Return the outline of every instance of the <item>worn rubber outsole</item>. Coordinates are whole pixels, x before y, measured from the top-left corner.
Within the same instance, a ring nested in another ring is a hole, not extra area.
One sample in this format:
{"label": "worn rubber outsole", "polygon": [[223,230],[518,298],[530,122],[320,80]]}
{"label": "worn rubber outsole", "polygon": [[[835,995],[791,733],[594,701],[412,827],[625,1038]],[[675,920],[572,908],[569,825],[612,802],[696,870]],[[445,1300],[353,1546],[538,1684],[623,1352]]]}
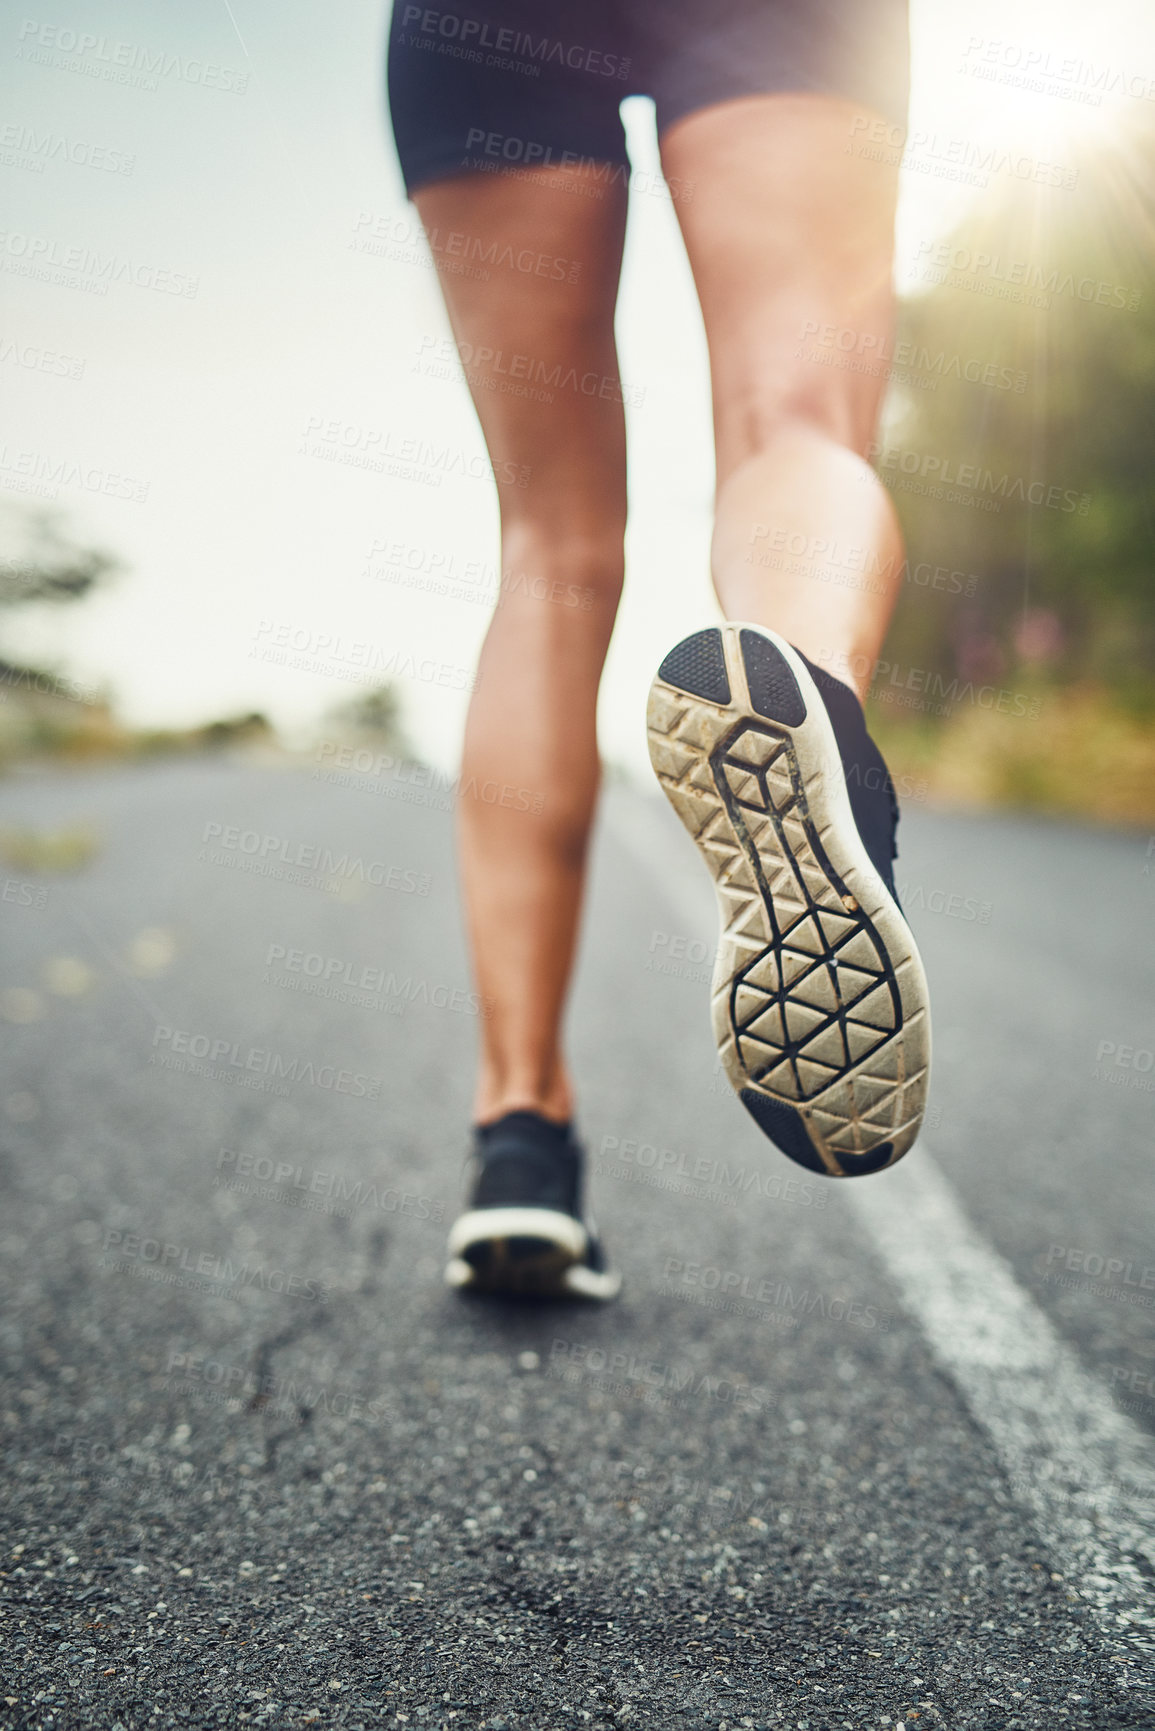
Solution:
{"label": "worn rubber outsole", "polygon": [[511,1205],[468,1210],[453,1225],[449,1237],[450,1260],[446,1269],[446,1282],[457,1289],[540,1298],[582,1298],[606,1301],[615,1297],[621,1287],[619,1274],[589,1266],[590,1237],[582,1223],[567,1213],[547,1208]]}
{"label": "worn rubber outsole", "polygon": [[651,688],[646,722],[651,760],[664,791],[697,844],[714,878],[721,928],[712,981],[712,1018],[721,1063],[738,1096],[767,1136],[799,1165],[836,1178],[870,1173],[894,1164],[914,1143],[925,1109],[931,1042],[926,980],[914,938],[896,902],[869,858],[854,821],[838,748],[825,705],[803,661],[783,639],[763,627],[730,623],[685,638],[664,660]]}

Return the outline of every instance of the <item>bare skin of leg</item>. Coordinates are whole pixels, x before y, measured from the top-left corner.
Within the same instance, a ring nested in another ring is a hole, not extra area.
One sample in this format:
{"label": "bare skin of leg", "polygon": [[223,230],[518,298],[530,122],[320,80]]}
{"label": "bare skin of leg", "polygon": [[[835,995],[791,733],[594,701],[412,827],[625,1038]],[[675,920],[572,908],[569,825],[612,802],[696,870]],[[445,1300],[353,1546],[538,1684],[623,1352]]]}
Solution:
{"label": "bare skin of leg", "polygon": [[[572,1092],[560,1048],[560,1031],[582,904],[587,846],[600,779],[595,724],[598,687],[622,585],[626,499],[625,434],[613,325],[625,224],[625,188],[601,183],[580,167],[442,180],[418,191],[415,201],[427,230],[460,230],[504,258],[545,260],[540,273],[497,263],[483,282],[445,268],[447,256],[435,249],[444,296],[499,486],[503,588],[484,645],[467,721],[462,768],[463,796],[459,805],[459,846],[475,979],[484,1006],[481,1065],[473,1113],[480,1124],[525,1107],[561,1123],[573,1114]],[[527,358],[547,375],[562,368],[550,402],[508,390]]]}
{"label": "bare skin of leg", "polygon": [[[661,144],[667,173],[693,182],[696,196],[677,208],[703,309],[711,355],[718,477],[712,573],[727,615],[769,625],[863,694],[902,579],[902,541],[888,496],[864,460],[885,381],[800,359],[806,321],[884,337],[890,332],[894,170],[844,153],[857,110],[835,99],[807,95],[747,98],[693,114],[667,131]],[[490,626],[467,726],[462,780],[524,789],[545,799],[540,814],[463,800],[460,819],[461,855],[477,985],[488,1004],[475,1116],[483,1124],[521,1106],[561,1121],[572,1113],[571,1088],[560,1051],[560,1028],[580,913],[587,842],[599,780],[594,722],[597,686],[620,591],[625,504],[624,432],[620,404],[569,392],[546,406],[489,389],[485,366],[473,365],[471,384],[492,461],[531,467],[526,488],[500,487],[503,568],[589,588],[589,610],[576,610],[514,590]],[[580,261],[576,286],[500,271],[486,284],[443,270],[442,284],[457,340],[617,380],[613,319],[624,222],[624,196],[577,197],[561,177],[576,170],[442,181],[417,194],[425,226],[459,229],[481,240]],[[782,542],[780,566],[756,562]],[[807,549],[788,570],[792,545]]]}
{"label": "bare skin of leg", "polygon": [[822,326],[854,333],[857,352],[880,354],[893,324],[892,261],[897,169],[847,153],[859,108],[842,100],[810,94],[748,97],[694,113],[668,129],[661,140],[664,171],[694,185],[693,201],[678,201],[677,209],[703,312],[711,363],[718,471],[711,570],[726,616],[769,626],[864,697],[904,575],[903,540],[889,495],[866,461],[886,378],[808,359],[813,352],[844,361],[836,341],[819,347]]}

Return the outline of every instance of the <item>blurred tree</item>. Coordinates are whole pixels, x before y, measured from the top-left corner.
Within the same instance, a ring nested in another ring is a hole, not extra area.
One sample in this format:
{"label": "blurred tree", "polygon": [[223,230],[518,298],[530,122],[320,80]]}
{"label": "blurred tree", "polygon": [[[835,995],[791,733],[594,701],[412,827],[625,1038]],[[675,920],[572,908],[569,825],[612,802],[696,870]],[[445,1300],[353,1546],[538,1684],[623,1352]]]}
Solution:
{"label": "blurred tree", "polygon": [[0,608],[37,602],[58,602],[78,600],[119,569],[119,563],[110,555],[97,549],[83,547],[64,530],[57,514],[47,511],[35,512],[8,507],[0,521],[0,537],[4,550],[0,560]]}
{"label": "blurred tree", "polygon": [[261,712],[255,711],[213,721],[190,733],[190,738],[214,749],[220,749],[240,744],[272,742],[276,736],[268,718]]}
{"label": "blurred tree", "polygon": [[[958,231],[945,243],[923,245],[919,268],[930,287],[905,300],[894,354],[894,389],[876,463],[894,498],[910,542],[909,576],[885,653],[896,661],[1004,683],[1012,672],[1062,682],[1095,680],[1132,707],[1155,707],[1155,292],[1152,287],[1153,221],[1150,138],[1122,136],[1090,147],[1075,188],[1017,183],[980,193]],[[964,573],[964,582],[920,586],[919,565]]]}
{"label": "blurred tree", "polygon": [[335,706],[327,712],[329,721],[354,733],[371,735],[376,743],[400,759],[411,759],[413,754],[405,734],[401,699],[394,686],[387,683],[363,692]]}

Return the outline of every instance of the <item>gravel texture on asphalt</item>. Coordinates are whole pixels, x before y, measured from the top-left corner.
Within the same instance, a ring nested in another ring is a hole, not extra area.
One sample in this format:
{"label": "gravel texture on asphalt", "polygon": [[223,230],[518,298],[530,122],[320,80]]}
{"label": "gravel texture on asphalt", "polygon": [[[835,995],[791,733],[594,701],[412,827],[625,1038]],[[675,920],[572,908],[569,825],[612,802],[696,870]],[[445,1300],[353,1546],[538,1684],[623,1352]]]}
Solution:
{"label": "gravel texture on asphalt", "polygon": [[[224,759],[18,778],[4,789],[2,824],[47,832],[88,820],[101,841],[95,860],[71,876],[0,865],[0,880],[33,886],[5,897],[2,1159],[5,1431],[1,1725],[15,1727],[330,1726],[562,1731],[644,1727],[1102,1730],[1155,1723],[1128,1641],[1107,1639],[1010,1492],[995,1456],[874,1253],[841,1188],[792,1167],[763,1142],[716,1072],[706,1006],[710,929],[685,932],[661,892],[662,871],[698,869],[675,823],[651,874],[615,831],[615,809],[643,794],[613,788],[599,834],[571,1028],[595,1213],[626,1280],[621,1301],[603,1309],[460,1299],[440,1285],[445,1233],[459,1200],[478,1018],[465,960],[449,817],[430,791],[385,776],[337,787],[298,769]],[[1153,1428],[1151,1307],[1066,1270],[1068,1250],[1151,1264],[1150,1094],[1096,1061],[1102,1041],[1150,1050],[1149,964],[1136,941],[1151,908],[1141,840],[1019,820],[934,815],[906,812],[899,880],[935,990],[937,1066],[928,1142],[977,1226],[1140,1426]]]}

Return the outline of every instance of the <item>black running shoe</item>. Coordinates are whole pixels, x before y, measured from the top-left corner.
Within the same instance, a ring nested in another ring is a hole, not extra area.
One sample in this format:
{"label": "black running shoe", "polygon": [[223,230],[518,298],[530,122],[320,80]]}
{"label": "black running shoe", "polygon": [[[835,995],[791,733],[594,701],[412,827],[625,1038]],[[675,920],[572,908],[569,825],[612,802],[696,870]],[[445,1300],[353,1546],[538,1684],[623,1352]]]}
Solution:
{"label": "black running shoe", "polygon": [[715,880],[722,929],[712,982],[712,1021],[723,1068],[759,1127],[788,1157],[816,1172],[840,1177],[873,1172],[895,1163],[914,1143],[925,1107],[931,1053],[927,985],[915,940],[898,905],[893,877],[897,804],[887,766],[868,735],[856,696],[767,628],[732,623],[685,638],[666,656],[651,689],[647,715],[650,757],[664,791],[699,847]]}
{"label": "black running shoe", "polygon": [[584,1157],[570,1124],[556,1125],[532,1111],[514,1111],[491,1125],[474,1128],[474,1180],[469,1206],[451,1227],[446,1279],[453,1287],[537,1297],[612,1299],[620,1289],[620,1276],[608,1268],[593,1225],[583,1220],[581,1197]]}

